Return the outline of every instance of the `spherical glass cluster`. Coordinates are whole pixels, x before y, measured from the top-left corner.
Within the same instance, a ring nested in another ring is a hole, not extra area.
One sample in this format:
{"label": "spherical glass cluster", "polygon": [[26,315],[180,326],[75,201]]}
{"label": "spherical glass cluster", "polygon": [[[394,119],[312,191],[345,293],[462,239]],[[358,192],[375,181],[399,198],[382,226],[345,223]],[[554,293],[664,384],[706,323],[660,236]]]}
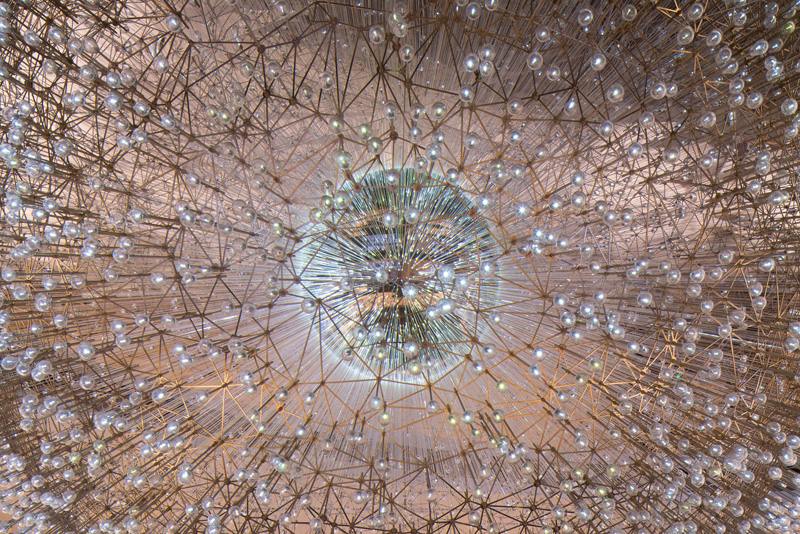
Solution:
{"label": "spherical glass cluster", "polygon": [[0,2],[0,426],[0,532],[118,534],[369,532],[404,534],[455,532],[574,534],[794,533],[800,531],[800,223],[797,7],[794,3],[698,2],[565,3],[488,0],[360,2],[214,0],[199,2],[43,2]]}

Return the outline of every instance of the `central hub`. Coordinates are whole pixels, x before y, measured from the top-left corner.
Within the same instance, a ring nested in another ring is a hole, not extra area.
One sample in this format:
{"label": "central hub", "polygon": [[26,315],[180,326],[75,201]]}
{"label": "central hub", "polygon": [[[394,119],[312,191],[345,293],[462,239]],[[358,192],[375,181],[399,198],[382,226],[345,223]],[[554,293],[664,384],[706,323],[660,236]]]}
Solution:
{"label": "central hub", "polygon": [[336,207],[326,214],[324,235],[319,235],[305,250],[303,257],[307,264],[302,281],[311,295],[323,302],[325,311],[319,320],[330,323],[330,335],[324,337],[322,345],[346,358],[396,367],[415,360],[421,363],[413,369],[445,366],[460,359],[475,337],[475,321],[468,318],[496,304],[498,280],[494,274],[498,247],[485,222],[476,212],[474,204],[454,187],[434,178],[419,184],[414,169],[366,174],[357,187],[336,192]]}

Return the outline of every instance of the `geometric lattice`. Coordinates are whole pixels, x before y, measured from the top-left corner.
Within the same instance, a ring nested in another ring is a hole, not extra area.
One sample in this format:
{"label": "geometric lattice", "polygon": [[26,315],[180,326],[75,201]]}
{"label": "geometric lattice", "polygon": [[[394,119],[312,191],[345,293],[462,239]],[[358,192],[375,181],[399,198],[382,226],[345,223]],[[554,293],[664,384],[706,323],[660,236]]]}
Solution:
{"label": "geometric lattice", "polygon": [[800,532],[800,355],[800,207],[797,8],[793,4],[738,1],[555,2],[511,0],[345,0],[46,1],[0,3],[0,213],[1,531],[100,534],[313,532],[611,534]]}

